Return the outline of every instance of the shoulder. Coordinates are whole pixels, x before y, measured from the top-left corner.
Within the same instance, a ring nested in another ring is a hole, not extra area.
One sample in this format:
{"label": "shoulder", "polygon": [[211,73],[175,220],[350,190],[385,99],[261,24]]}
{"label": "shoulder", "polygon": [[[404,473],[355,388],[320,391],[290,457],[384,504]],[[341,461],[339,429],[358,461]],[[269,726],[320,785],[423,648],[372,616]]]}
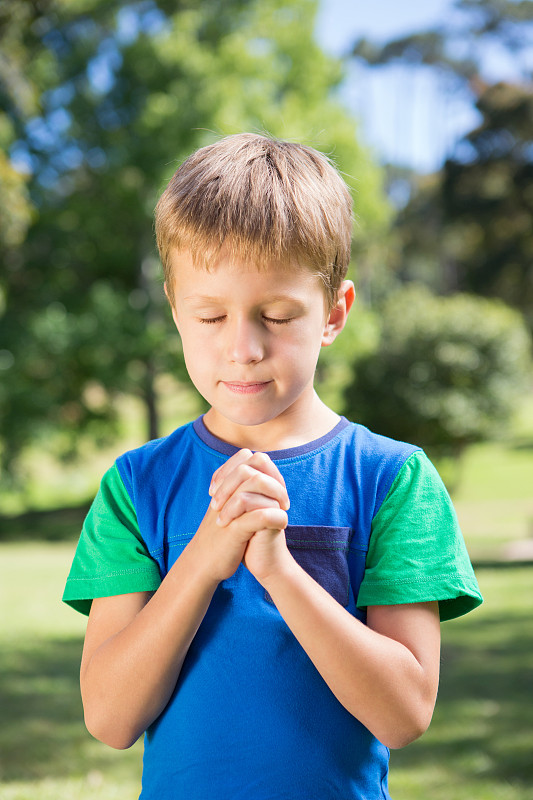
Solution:
{"label": "shoulder", "polygon": [[422,450],[418,445],[397,440],[388,437],[374,432],[361,424],[349,421],[344,430],[346,435],[355,451],[357,457],[363,458],[368,461],[384,462],[389,461],[402,463],[414,452]]}
{"label": "shoulder", "polygon": [[343,431],[345,445],[349,459],[353,464],[358,479],[365,489],[367,494],[372,494],[374,501],[374,513],[377,512],[399,474],[414,454],[424,457],[422,449],[416,445],[396,440],[373,432],[364,426],[350,421]]}
{"label": "shoulder", "polygon": [[191,422],[179,427],[167,436],[152,440],[139,447],[127,451],[116,459],[115,465],[125,485],[129,488],[134,482],[143,481],[150,478],[157,480],[158,473],[165,473],[169,467],[187,448],[190,440],[193,423]]}
{"label": "shoulder", "polygon": [[167,436],[162,437],[149,441],[138,447],[127,451],[118,458],[116,462],[122,462],[141,463],[164,457],[169,453],[174,451],[189,435],[194,423],[190,422],[179,427]]}

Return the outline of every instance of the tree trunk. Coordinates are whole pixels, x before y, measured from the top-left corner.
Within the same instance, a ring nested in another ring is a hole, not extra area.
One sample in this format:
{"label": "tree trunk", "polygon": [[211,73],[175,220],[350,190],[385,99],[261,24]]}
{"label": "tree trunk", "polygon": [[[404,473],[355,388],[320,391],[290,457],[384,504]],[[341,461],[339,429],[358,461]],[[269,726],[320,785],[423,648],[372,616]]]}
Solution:
{"label": "tree trunk", "polygon": [[156,373],[153,361],[150,357],[146,362],[146,373],[144,399],[146,408],[147,432],[149,441],[160,437],[160,430],[159,417],[157,405],[157,395],[155,387],[155,381]]}

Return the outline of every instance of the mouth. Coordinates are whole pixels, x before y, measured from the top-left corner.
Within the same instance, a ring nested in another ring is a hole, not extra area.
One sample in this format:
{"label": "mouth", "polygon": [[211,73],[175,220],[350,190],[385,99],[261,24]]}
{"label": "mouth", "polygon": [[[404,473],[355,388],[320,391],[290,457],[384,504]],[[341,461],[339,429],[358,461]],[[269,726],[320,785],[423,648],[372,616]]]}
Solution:
{"label": "mouth", "polygon": [[265,390],[267,386],[271,383],[271,381],[257,382],[222,381],[222,384],[231,392],[238,394],[244,394],[249,395],[254,394],[258,394]]}

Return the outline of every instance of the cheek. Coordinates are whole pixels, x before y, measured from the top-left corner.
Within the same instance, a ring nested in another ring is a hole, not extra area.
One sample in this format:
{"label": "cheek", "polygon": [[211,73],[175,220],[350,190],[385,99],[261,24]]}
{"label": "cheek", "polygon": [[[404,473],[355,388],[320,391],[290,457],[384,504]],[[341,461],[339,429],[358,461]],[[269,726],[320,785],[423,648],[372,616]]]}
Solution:
{"label": "cheek", "polygon": [[193,347],[187,351],[184,347],[184,359],[187,372],[190,380],[200,395],[210,403],[209,399],[213,384],[215,372],[212,356],[210,361],[210,353],[199,347]]}
{"label": "cheek", "polygon": [[308,360],[320,351],[324,330],[324,326],[315,320],[314,324],[304,326],[296,332],[292,344],[294,350],[298,352],[302,360]]}
{"label": "cheek", "polygon": [[184,358],[188,371],[192,373],[200,374],[204,371],[209,360],[210,354],[213,358],[213,345],[205,341],[206,338],[201,331],[194,331],[183,329],[180,333]]}
{"label": "cheek", "polygon": [[285,373],[290,375],[299,376],[310,371],[314,371],[321,350],[322,330],[318,331],[306,329],[299,332],[289,340],[285,341],[281,344],[278,352],[278,356],[281,360]]}
{"label": "cheek", "polygon": [[184,351],[190,353],[194,356],[195,352],[201,350],[209,351],[213,346],[216,339],[213,335],[213,329],[207,326],[191,325],[183,325],[179,331]]}

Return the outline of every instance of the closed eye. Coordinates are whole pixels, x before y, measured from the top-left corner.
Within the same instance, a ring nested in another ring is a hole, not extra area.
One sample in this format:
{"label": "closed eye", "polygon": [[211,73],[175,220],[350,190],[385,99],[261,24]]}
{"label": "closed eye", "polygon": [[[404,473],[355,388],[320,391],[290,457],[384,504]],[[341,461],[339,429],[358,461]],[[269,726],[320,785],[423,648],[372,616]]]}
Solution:
{"label": "closed eye", "polygon": [[[287,323],[291,322],[293,318],[272,318],[265,316],[263,318],[264,322],[271,323],[277,325],[287,324]],[[205,324],[214,324],[222,322],[225,318],[225,314],[217,317],[211,318],[198,318],[200,323]]]}
{"label": "closed eye", "polygon": [[225,319],[225,315],[213,318],[199,318],[199,322],[203,324],[214,324],[222,321]]}
{"label": "closed eye", "polygon": [[270,318],[266,316],[262,318],[267,322],[275,324],[285,324],[291,322],[293,318]]}

